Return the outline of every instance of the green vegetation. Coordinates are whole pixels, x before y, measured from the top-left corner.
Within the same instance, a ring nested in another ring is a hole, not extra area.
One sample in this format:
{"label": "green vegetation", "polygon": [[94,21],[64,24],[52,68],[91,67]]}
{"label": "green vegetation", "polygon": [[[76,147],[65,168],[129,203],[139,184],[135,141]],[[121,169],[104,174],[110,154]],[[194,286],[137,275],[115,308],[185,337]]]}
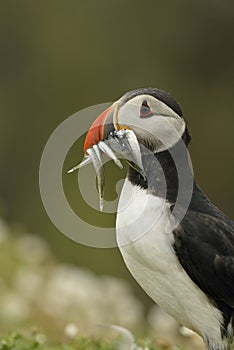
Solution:
{"label": "green vegetation", "polygon": [[26,337],[20,334],[12,334],[4,338],[0,338],[0,350],[113,350],[117,349],[132,350],[156,350],[169,349],[167,346],[159,347],[156,345],[151,344],[146,340],[140,340],[138,345],[133,345],[126,346],[121,344],[109,342],[99,339],[95,339],[91,338],[81,337],[71,343],[66,343],[54,345],[41,344],[36,335]]}
{"label": "green vegetation", "polygon": [[81,338],[75,342],[70,343],[66,344],[54,345],[40,344],[40,343],[35,336],[25,337],[19,334],[13,334],[5,338],[1,339],[0,346],[0,350],[96,350],[94,349],[103,350],[110,350],[114,348],[109,344],[104,343],[99,340],[93,340],[89,339]]}

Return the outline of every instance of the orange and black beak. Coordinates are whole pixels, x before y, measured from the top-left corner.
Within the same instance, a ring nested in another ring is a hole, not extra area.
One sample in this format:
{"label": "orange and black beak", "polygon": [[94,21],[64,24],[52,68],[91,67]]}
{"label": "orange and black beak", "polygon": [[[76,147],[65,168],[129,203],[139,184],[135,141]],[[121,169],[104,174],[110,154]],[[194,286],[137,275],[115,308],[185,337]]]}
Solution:
{"label": "orange and black beak", "polygon": [[129,130],[129,127],[121,125],[120,126],[118,120],[118,116],[119,106],[120,106],[119,102],[114,102],[111,106],[101,113],[93,123],[90,128],[87,134],[84,144],[84,153],[86,154],[87,150],[97,144],[101,141],[107,139],[111,132],[112,132],[124,129],[125,130]]}
{"label": "orange and black beak", "polygon": [[86,136],[86,138],[84,144],[84,153],[86,154],[87,150],[97,144],[101,141],[107,138],[109,134],[115,130],[113,117],[114,119],[115,108],[114,104],[101,113],[93,123],[90,128]]}

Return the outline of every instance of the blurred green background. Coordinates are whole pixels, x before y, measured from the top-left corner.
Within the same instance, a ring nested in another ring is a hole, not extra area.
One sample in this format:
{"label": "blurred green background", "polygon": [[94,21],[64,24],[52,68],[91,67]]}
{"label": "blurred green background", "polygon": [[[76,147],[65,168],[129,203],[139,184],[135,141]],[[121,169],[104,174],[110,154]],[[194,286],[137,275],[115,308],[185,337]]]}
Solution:
{"label": "blurred green background", "polygon": [[[98,249],[82,246],[68,239],[57,230],[50,221],[43,207],[39,194],[38,175],[40,158],[46,142],[50,135],[61,122],[77,111],[92,105],[115,100],[128,90],[140,87],[158,87],[171,92],[181,105],[192,135],[190,150],[197,179],[202,188],[216,204],[234,219],[233,206],[234,193],[233,178],[233,139],[234,121],[233,104],[234,82],[234,3],[230,1],[203,0],[191,1],[124,0],[112,1],[47,0],[33,1],[1,1],[0,8],[0,106],[1,110],[0,147],[1,180],[0,185],[0,215],[12,225],[21,225],[32,233],[44,236],[57,256],[61,261],[87,267],[99,274],[108,274],[129,279],[140,296],[146,298],[126,269],[117,249]],[[76,152],[70,161],[71,166],[81,158],[82,149]],[[104,224],[105,214],[96,216],[100,224]],[[66,184],[72,192],[73,181],[66,180]],[[110,192],[113,185],[110,180],[109,187]]]}

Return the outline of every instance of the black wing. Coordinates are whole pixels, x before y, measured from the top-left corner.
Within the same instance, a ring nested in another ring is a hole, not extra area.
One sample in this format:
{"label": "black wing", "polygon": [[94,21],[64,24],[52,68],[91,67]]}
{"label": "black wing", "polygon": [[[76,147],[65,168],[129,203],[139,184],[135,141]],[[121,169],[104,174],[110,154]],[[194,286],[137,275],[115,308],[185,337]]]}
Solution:
{"label": "black wing", "polygon": [[174,231],[174,248],[178,258],[182,266],[192,280],[221,308],[224,314],[227,308],[229,312],[234,313],[234,232],[233,223],[203,213],[199,213],[189,210],[180,224]]}

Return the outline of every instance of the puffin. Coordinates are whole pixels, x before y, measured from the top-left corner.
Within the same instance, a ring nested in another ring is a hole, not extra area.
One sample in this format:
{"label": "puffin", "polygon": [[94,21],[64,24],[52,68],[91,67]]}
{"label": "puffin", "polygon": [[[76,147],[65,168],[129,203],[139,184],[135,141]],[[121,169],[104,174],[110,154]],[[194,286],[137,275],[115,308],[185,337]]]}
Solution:
{"label": "puffin", "polygon": [[116,218],[116,239],[125,264],[136,281],[155,302],[182,325],[187,327],[201,336],[208,350],[231,350],[233,345],[234,319],[234,223],[208,199],[195,180],[188,148],[191,139],[188,127],[179,104],[169,93],[157,88],[141,88],[126,93],[98,116],[88,131],[84,144],[84,161],[69,171],[71,172],[91,162],[95,168],[100,199],[100,209],[103,210],[104,182],[103,157],[111,158],[118,166],[122,167],[121,158],[129,165],[127,175],[120,195]]}

